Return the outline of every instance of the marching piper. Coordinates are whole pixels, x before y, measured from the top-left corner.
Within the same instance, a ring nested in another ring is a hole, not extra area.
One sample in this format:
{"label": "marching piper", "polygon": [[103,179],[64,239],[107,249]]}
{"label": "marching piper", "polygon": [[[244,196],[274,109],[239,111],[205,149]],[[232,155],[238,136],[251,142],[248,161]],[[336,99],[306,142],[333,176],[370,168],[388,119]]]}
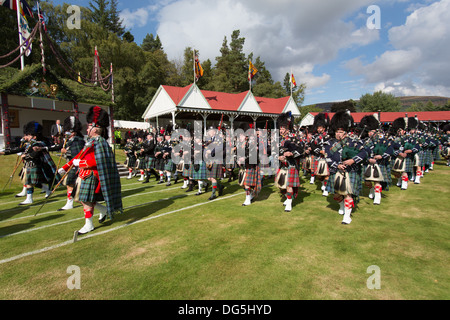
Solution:
{"label": "marching piper", "polygon": [[[74,116],[68,116],[64,121],[63,126],[67,141],[65,147],[61,149],[61,153],[63,154],[68,161],[70,161],[84,148],[85,142],[83,134],[81,133],[82,125],[78,118]],[[67,188],[67,199],[66,204],[61,208],[57,210],[59,211],[68,210],[73,208],[73,198],[72,193],[76,182],[77,176],[77,168],[73,167],[66,176],[63,183]]]}
{"label": "marching piper", "polygon": [[378,114],[363,116],[359,125],[362,132],[361,137],[364,141],[364,145],[368,156],[365,162],[364,175],[365,185],[370,189],[368,198],[373,199],[373,205],[380,205],[382,190],[388,191],[391,181],[390,159],[394,152],[393,144],[384,135],[380,130],[380,123],[378,119]]}
{"label": "marching piper", "polygon": [[293,126],[290,114],[286,113],[280,115],[277,121],[277,125],[279,129],[280,136],[279,149],[279,168],[275,180],[275,184],[279,189],[282,195],[286,195],[286,199],[283,204],[285,207],[285,212],[290,212],[292,208],[293,199],[297,198],[300,185],[299,171],[300,165],[300,158],[303,151],[301,147],[296,143],[293,140],[290,136],[290,132],[293,128]]}
{"label": "marching piper", "polygon": [[[79,167],[77,180],[74,190],[74,199],[83,205],[85,224],[76,234],[85,234],[94,230],[93,217],[95,208],[100,211],[99,219],[99,223],[103,223],[107,217],[112,219],[116,213],[123,213],[120,176],[117,167],[114,154],[107,141],[108,137],[108,128],[110,123],[108,112],[97,106],[92,106],[85,117],[88,123],[87,130],[88,139],[83,150],[78,153],[74,158],[61,168],[58,172],[63,175],[74,166]],[[99,204],[100,201],[105,201],[105,206]]]}
{"label": "marching piper", "polygon": [[352,221],[351,217],[352,211],[355,205],[359,201],[359,197],[362,187],[362,162],[367,157],[367,153],[360,139],[349,134],[353,127],[353,119],[349,111],[338,111],[333,117],[330,122],[330,129],[334,132],[335,136],[332,146],[329,151],[330,155],[329,161],[330,173],[329,182],[327,186],[329,192],[334,194],[334,199],[339,203],[340,207],[338,213],[343,216],[342,224],[347,225]]}

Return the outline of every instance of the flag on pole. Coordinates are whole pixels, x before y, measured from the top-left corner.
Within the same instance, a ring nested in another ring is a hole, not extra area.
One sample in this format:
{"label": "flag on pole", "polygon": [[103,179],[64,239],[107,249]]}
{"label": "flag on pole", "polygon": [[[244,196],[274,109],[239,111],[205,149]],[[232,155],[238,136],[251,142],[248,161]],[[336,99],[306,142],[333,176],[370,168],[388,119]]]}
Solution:
{"label": "flag on pole", "polygon": [[99,56],[98,51],[96,46],[95,48],[95,58],[97,59],[98,63],[98,68],[101,68],[101,65]]}
{"label": "flag on pole", "polygon": [[42,25],[45,31],[47,31],[47,30],[44,18],[41,7],[40,8],[40,3],[38,0],[37,4],[38,10],[38,15],[39,21]]}
{"label": "flag on pole", "polygon": [[19,26],[19,33],[22,38],[24,48],[29,48],[25,51],[25,55],[28,56],[31,54],[32,44],[28,42],[28,38],[30,37],[31,33],[28,22],[26,18],[25,13],[22,7],[23,3],[21,1],[19,11],[20,15]]}
{"label": "flag on pole", "polygon": [[252,80],[255,75],[258,71],[255,66],[254,66],[250,60],[249,61],[249,66],[248,79],[249,81]]}
{"label": "flag on pole", "polygon": [[195,55],[195,59],[194,63],[195,73],[196,81],[197,81],[203,76],[203,72],[204,72],[202,67],[199,61],[198,55],[196,53]]}
{"label": "flag on pole", "polygon": [[292,87],[296,87],[296,82],[294,76],[293,72],[292,74],[291,72],[291,81]]}
{"label": "flag on pole", "polygon": [[[16,0],[0,0],[0,5],[4,6],[16,11],[17,9]],[[22,5],[23,10],[25,14],[31,17],[33,17],[33,13],[30,7],[26,1],[27,0],[19,0]]]}

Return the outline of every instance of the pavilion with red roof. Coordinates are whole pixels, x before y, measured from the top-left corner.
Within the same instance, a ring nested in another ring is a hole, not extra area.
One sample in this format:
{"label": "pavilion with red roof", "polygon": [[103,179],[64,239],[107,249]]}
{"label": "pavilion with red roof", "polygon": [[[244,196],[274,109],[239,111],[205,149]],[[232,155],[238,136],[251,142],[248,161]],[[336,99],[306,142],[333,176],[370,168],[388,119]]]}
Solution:
{"label": "pavilion with red roof", "polygon": [[253,123],[255,127],[264,128],[276,128],[276,120],[281,113],[290,112],[294,118],[300,116],[299,108],[291,96],[276,99],[272,98],[255,97],[251,91],[239,93],[227,93],[203,90],[200,90],[195,83],[185,87],[178,87],[163,85],[159,87],[155,95],[142,116],[145,121],[155,123],[157,127],[165,126],[170,123],[180,128],[185,128],[195,120],[203,121],[203,126],[205,129],[211,126],[217,127],[222,118],[225,127],[237,128],[241,122]]}

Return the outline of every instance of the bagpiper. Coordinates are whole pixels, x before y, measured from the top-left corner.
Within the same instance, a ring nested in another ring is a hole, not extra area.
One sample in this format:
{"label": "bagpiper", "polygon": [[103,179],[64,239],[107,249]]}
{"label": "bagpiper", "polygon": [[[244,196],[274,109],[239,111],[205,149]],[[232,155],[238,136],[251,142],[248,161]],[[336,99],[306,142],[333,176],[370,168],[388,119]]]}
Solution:
{"label": "bagpiper", "polygon": [[1,153],[7,155],[20,153],[24,164],[20,174],[22,183],[26,188],[26,199],[19,205],[28,205],[33,203],[33,195],[35,187],[41,187],[48,197],[51,192],[52,183],[55,182],[56,166],[48,151],[49,143],[46,144],[42,132],[43,128],[42,125],[35,121],[31,121],[24,126],[24,144],[19,148],[7,150]]}
{"label": "bagpiper", "polygon": [[245,200],[242,206],[249,206],[254,199],[258,196],[262,187],[260,169],[258,155],[258,143],[255,131],[246,123],[242,124],[237,133],[238,137],[236,142],[237,152],[237,163],[240,168],[238,179],[240,186],[244,187],[246,195]]}
{"label": "bagpiper", "polygon": [[291,137],[291,132],[293,129],[293,125],[290,113],[284,113],[279,116],[277,120],[277,126],[280,134],[278,147],[279,153],[278,159],[279,165],[275,179],[275,184],[279,189],[280,193],[287,197],[283,204],[285,207],[285,212],[290,212],[292,208],[293,199],[297,198],[300,185],[299,171],[300,165],[300,159],[303,151],[300,145],[294,142],[293,137]]}
{"label": "bagpiper", "polygon": [[419,147],[415,139],[411,136],[406,134],[408,127],[408,116],[404,117],[401,117],[394,120],[391,127],[391,133],[395,135],[394,142],[394,156],[396,157],[392,165],[392,172],[398,179],[397,186],[401,188],[401,190],[407,190],[409,177],[412,176],[414,163],[415,154],[419,151]]}
{"label": "bagpiper", "polygon": [[135,135],[132,131],[127,131],[126,134],[126,143],[123,150],[127,157],[126,162],[127,167],[129,172],[127,179],[131,179],[135,174],[134,172],[137,160],[136,153],[136,146]]}
{"label": "bagpiper", "polygon": [[[89,110],[86,116],[88,138],[84,148],[70,161],[57,172],[63,175],[73,166],[78,167],[78,176],[74,191],[74,198],[83,205],[85,224],[76,234],[85,234],[94,230],[93,217],[95,208],[100,211],[99,219],[99,223],[103,223],[107,217],[112,220],[115,214],[123,212],[120,177],[115,159],[114,153],[107,141],[108,137],[108,128],[110,123],[108,112],[97,106],[93,106]],[[98,203],[105,200],[105,206]]]}
{"label": "bagpiper", "polygon": [[146,176],[145,181],[142,183],[148,183],[152,173],[154,174],[157,180],[159,179],[159,175],[158,174],[155,170],[155,146],[156,146],[154,137],[152,133],[148,133],[146,137],[146,139],[143,144],[141,152],[143,153],[144,157]]}
{"label": "bagpiper", "polygon": [[137,181],[144,181],[145,177],[145,172],[146,166],[144,149],[144,145],[145,133],[143,130],[139,130],[136,134],[136,138],[137,140],[135,144],[135,151],[136,159],[135,170],[140,173],[140,177]]}
{"label": "bagpiper", "polygon": [[330,128],[335,136],[331,147],[329,150],[329,161],[330,175],[329,182],[327,186],[329,192],[334,194],[334,200],[338,202],[340,206],[338,213],[343,216],[342,224],[347,225],[352,221],[351,216],[354,206],[358,203],[360,193],[362,189],[362,161],[367,158],[367,153],[359,137],[350,134],[354,126],[354,121],[349,111],[340,111],[335,113],[330,122]]}
{"label": "bagpiper", "polygon": [[[219,135],[219,131],[217,131],[212,128],[208,132],[208,139],[205,143],[206,150],[204,155],[205,159],[206,171],[208,179],[211,183],[212,188],[211,195],[207,200],[213,200],[218,196],[222,196],[224,187],[220,182],[223,175],[223,161],[224,157],[223,148],[223,141],[221,141],[221,136]],[[222,156],[219,158],[220,153]]]}
{"label": "bagpiper", "polygon": [[364,146],[368,155],[365,164],[363,177],[365,181],[365,185],[370,189],[368,198],[373,199],[373,205],[380,205],[381,201],[381,195],[383,190],[388,190],[391,183],[390,159],[394,152],[394,148],[391,141],[387,139],[381,130],[381,126],[377,114],[364,116],[361,120],[359,125],[361,133],[361,139],[363,139]]}
{"label": "bagpiper", "polygon": [[[65,147],[61,149],[61,152],[65,157],[68,162],[72,160],[85,146],[85,142],[83,134],[81,133],[82,125],[80,121],[77,117],[73,116],[68,116],[64,121],[63,126],[65,134]],[[66,176],[63,183],[67,188],[67,199],[66,204],[61,208],[57,210],[59,211],[73,209],[73,198],[72,193],[76,182],[77,176],[77,168],[73,167]]]}
{"label": "bagpiper", "polygon": [[442,127],[443,134],[442,134],[440,139],[440,143],[442,146],[441,155],[447,162],[447,166],[450,166],[450,123],[447,124]]}
{"label": "bagpiper", "polygon": [[311,175],[310,183],[314,184],[316,176],[322,183],[321,190],[324,197],[328,196],[328,192],[326,188],[330,173],[326,159],[327,152],[326,151],[326,147],[330,145],[326,143],[330,138],[327,132],[329,126],[330,120],[327,113],[319,113],[314,117],[314,121],[312,129],[312,133],[306,153],[311,155],[310,161]]}

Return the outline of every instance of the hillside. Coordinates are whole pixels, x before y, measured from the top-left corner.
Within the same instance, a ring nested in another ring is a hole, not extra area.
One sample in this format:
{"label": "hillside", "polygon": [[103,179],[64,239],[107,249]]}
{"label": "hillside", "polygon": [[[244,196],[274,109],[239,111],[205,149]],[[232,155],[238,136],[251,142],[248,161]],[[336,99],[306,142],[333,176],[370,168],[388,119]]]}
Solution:
{"label": "hillside", "polygon": [[[426,105],[430,100],[435,106],[441,106],[446,104],[450,99],[450,97],[428,96],[404,96],[402,97],[397,97],[400,101],[402,105],[402,110],[409,108],[413,103]],[[334,102],[328,102],[324,103],[320,103],[316,104],[316,107],[320,108],[325,111],[329,112]],[[358,100],[354,100],[357,102],[358,104]]]}

